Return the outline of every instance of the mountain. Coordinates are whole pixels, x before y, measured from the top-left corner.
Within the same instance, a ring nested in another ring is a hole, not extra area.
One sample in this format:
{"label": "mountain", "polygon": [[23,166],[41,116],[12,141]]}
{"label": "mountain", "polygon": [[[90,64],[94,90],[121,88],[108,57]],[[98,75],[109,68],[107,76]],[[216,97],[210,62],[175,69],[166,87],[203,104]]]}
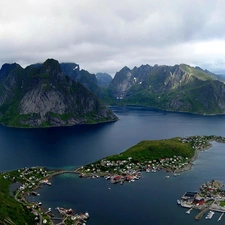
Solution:
{"label": "mountain", "polygon": [[109,74],[105,73],[97,73],[96,76],[97,81],[99,86],[107,87],[112,80],[112,78]]}
{"label": "mountain", "polygon": [[[102,90],[98,84],[95,74],[92,74],[85,70],[80,70],[80,68],[78,64],[68,62],[70,63],[60,63],[60,67],[63,73],[68,76],[72,78],[76,81],[80,83],[97,95],[98,97],[102,97],[103,93]],[[39,67],[43,64],[37,63],[39,64],[33,64],[28,67],[37,68],[41,68]]]}
{"label": "mountain", "polygon": [[127,67],[122,68],[119,72],[116,73],[114,78],[108,87],[108,92],[111,98],[113,98],[115,104],[148,106],[169,111],[188,112],[200,114],[225,114],[225,85],[222,78],[206,70],[196,67],[195,68],[185,64],[179,64],[181,65],[168,66],[162,65],[164,66],[154,65],[156,66],[143,65],[139,67],[134,67],[132,70]]}
{"label": "mountain", "polygon": [[19,64],[4,64],[0,71],[0,123],[10,126],[23,127],[68,126],[78,124],[103,122],[114,121],[118,118],[98,99],[96,95],[79,83],[70,77],[65,75],[62,70],[57,60],[49,59],[42,64],[37,64],[29,66],[24,69]]}
{"label": "mountain", "polygon": [[65,75],[69,76],[78,82],[82,84],[87,88],[97,95],[99,97],[103,96],[101,95],[103,94],[101,89],[98,84],[95,74],[92,74],[85,70],[80,70],[80,68],[78,64],[74,63],[60,63],[60,67]]}

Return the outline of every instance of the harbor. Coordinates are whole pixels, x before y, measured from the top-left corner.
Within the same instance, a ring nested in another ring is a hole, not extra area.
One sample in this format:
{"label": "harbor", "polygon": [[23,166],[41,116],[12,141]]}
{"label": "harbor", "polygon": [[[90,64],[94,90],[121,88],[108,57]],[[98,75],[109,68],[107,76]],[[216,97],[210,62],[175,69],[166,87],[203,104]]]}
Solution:
{"label": "harbor", "polygon": [[[71,208],[68,209],[64,207],[57,207],[58,215],[55,216],[51,208],[50,207],[46,210],[43,206],[42,202],[38,200],[40,196],[39,190],[43,188],[43,187],[47,187],[51,189],[52,184],[49,180],[54,176],[66,173],[70,173],[75,174],[76,170],[69,171],[65,170],[49,170],[43,167],[32,167],[30,168],[26,167],[15,171],[9,172],[2,174],[3,179],[7,181],[8,180],[12,180],[13,182],[12,187],[16,185],[13,184],[17,183],[16,188],[11,190],[11,194],[15,199],[17,201],[26,207],[30,212],[30,213],[34,215],[36,222],[42,223],[47,225],[58,224],[61,220],[61,224],[70,225],[86,224],[89,217],[89,212],[82,213],[80,212],[76,212]],[[56,221],[56,223],[53,222]]]}
{"label": "harbor", "polygon": [[[201,184],[200,191],[198,192],[185,192],[181,198],[177,200],[177,204],[185,208],[190,208],[185,213],[190,214],[193,209],[200,211],[195,217],[196,220],[200,220],[200,219],[204,218],[208,220],[211,220],[215,213],[221,213],[217,221],[221,221],[222,218],[225,212],[225,190],[222,189],[223,185],[224,186],[222,182],[214,180],[213,180],[209,182],[205,182],[202,186]],[[207,213],[205,217],[203,216]]]}

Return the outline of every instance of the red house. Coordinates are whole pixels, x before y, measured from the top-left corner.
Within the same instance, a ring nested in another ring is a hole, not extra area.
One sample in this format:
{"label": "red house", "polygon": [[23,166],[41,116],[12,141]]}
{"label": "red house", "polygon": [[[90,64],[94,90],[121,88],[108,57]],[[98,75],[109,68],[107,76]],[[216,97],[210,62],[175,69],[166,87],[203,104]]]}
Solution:
{"label": "red house", "polygon": [[193,203],[197,205],[197,204],[200,205],[204,204],[205,202],[204,198],[200,198],[196,197],[193,202]]}

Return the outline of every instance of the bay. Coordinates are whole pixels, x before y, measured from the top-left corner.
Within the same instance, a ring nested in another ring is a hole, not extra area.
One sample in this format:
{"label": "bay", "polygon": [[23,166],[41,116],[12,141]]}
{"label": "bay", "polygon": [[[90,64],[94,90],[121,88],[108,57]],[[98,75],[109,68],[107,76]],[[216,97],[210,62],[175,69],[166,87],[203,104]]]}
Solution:
{"label": "bay", "polygon": [[[113,123],[90,125],[81,125],[72,127],[35,129],[22,129],[0,126],[0,171],[16,169],[27,166],[46,166],[52,168],[75,167],[91,162],[106,156],[119,153],[142,140],[147,139],[152,140],[169,138],[177,136],[206,135],[216,135],[225,136],[225,116],[205,116],[182,113],[165,112],[142,107],[111,107],[120,120]],[[214,224],[219,215],[215,214],[212,220],[194,221],[194,215],[198,212],[192,211],[190,215],[185,213],[186,209],[179,207],[175,201],[186,191],[193,191],[198,190],[199,186],[206,181],[213,179],[218,179],[225,183],[224,169],[225,145],[213,142],[213,147],[209,150],[200,153],[191,170],[183,173],[176,177],[170,176],[170,180],[165,178],[166,173],[162,171],[155,173],[144,173],[142,179],[131,184],[113,185],[103,179],[80,179],[75,175],[61,175],[53,178],[51,187],[47,186],[40,190],[40,197],[34,198],[43,202],[44,207],[54,208],[58,206],[70,207],[78,211],[84,212],[87,210],[90,214],[89,225],[118,224],[176,224]]]}

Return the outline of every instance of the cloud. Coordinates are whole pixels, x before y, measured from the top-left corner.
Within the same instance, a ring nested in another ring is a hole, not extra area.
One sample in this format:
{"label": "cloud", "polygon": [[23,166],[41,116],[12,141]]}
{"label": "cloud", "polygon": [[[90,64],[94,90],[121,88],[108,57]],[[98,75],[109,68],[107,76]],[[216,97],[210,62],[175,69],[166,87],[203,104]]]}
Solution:
{"label": "cloud", "polygon": [[124,66],[134,67],[144,64],[161,64],[172,65],[182,63],[197,65],[212,71],[225,71],[225,54],[222,50],[225,42],[225,18],[224,14],[225,2],[221,0],[175,0],[171,1],[165,0],[158,1],[154,0],[149,1],[143,0],[125,0],[121,1],[85,0],[80,1],[68,0],[47,0],[28,0],[8,0],[1,3],[0,14],[0,64],[18,62],[23,66],[44,61],[48,58],[54,58],[62,62],[75,62],[85,69],[92,73],[100,72],[107,72],[113,75]]}

